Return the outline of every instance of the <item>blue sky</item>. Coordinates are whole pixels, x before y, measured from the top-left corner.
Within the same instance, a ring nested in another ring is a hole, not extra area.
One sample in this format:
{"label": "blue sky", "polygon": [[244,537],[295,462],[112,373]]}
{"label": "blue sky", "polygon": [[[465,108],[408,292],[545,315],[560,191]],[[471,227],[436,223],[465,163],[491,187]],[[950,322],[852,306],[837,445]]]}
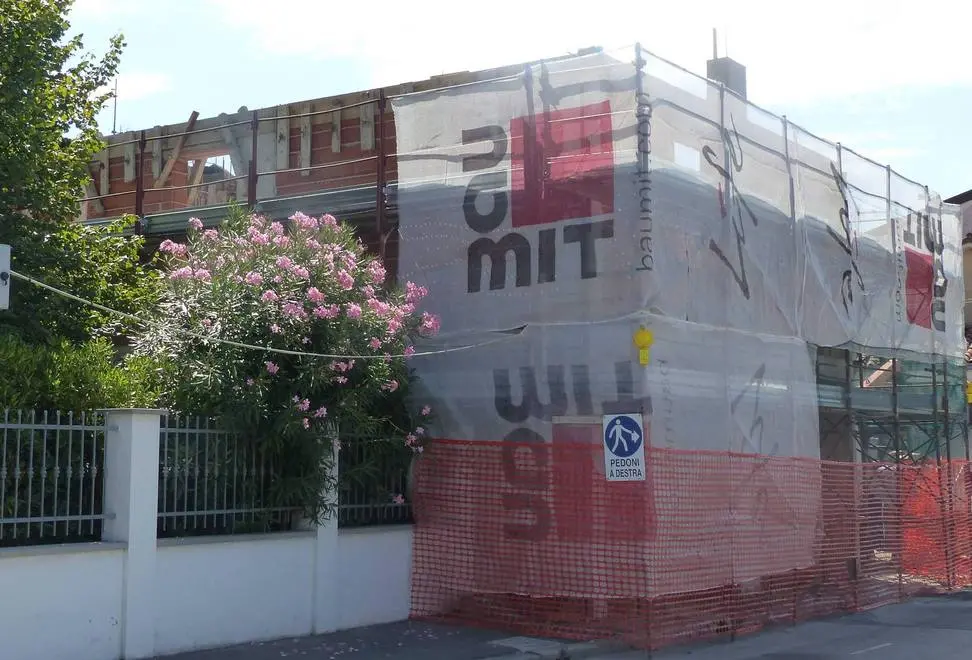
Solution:
{"label": "blue sky", "polygon": [[[720,28],[720,47],[748,67],[749,99],[824,137],[843,143],[948,196],[972,188],[972,171],[964,157],[972,151],[972,134],[965,126],[972,104],[972,74],[966,41],[972,8],[945,0],[906,3],[898,0],[820,0],[797,7],[768,0],[684,0],[675,7],[648,9],[645,0],[613,0],[609,3],[502,0],[474,3],[439,0],[376,0],[360,4],[317,0],[77,0],[72,15],[73,30],[84,33],[86,48],[101,51],[112,33],[123,32],[127,42],[120,72],[118,124],[121,131],[184,121],[194,109],[203,117],[357,90],[448,73],[559,55],[592,45],[619,47],[640,41],[647,49],[702,74],[712,49],[711,27]],[[104,132],[111,130],[111,109],[100,116]]]}

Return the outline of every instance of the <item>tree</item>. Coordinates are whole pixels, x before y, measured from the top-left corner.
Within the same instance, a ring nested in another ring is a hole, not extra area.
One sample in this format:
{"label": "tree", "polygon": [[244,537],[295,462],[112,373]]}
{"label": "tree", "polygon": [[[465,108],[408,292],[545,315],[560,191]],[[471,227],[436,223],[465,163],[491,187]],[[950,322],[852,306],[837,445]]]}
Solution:
{"label": "tree", "polygon": [[100,59],[84,53],[81,35],[66,39],[69,24],[66,17],[74,0],[0,0],[0,219],[23,213],[38,221],[64,221],[75,217],[79,209],[79,195],[86,183],[91,157],[103,147],[94,118],[112,94],[102,91],[116,73],[123,44],[121,35],[111,39],[107,53]]}
{"label": "tree", "polygon": [[[122,46],[121,36],[111,40],[106,54],[100,59],[82,52],[81,35],[67,40],[69,0],[0,0],[0,243],[12,245],[13,269],[82,297],[126,312],[142,312],[154,298],[157,278],[140,265],[141,239],[123,237],[121,232],[132,225],[131,218],[102,228],[86,228],[76,223],[81,195],[90,176],[88,168],[94,154],[103,147],[94,119],[111,94],[101,91],[115,74]],[[125,329],[117,319],[17,280],[11,283],[11,310],[0,315],[0,331],[34,343],[83,342],[99,330]]]}
{"label": "tree", "polygon": [[290,227],[236,209],[220,229],[203,230],[201,221],[191,220],[188,245],[166,241],[160,246],[167,281],[156,320],[137,338],[136,353],[154,358],[162,367],[165,406],[178,411],[215,416],[222,427],[233,431],[264,456],[271,469],[269,507],[300,508],[316,519],[329,513],[330,501],[322,497],[335,486],[328,480],[334,454],[328,437],[336,426],[390,441],[399,452],[420,451],[426,407],[412,416],[404,405],[409,376],[405,360],[414,350],[412,343],[417,335],[430,336],[438,331],[438,318],[416,310],[427,290],[408,282],[403,292],[387,286],[382,263],[366,255],[353,230],[327,215],[319,219],[299,213],[290,218]]}

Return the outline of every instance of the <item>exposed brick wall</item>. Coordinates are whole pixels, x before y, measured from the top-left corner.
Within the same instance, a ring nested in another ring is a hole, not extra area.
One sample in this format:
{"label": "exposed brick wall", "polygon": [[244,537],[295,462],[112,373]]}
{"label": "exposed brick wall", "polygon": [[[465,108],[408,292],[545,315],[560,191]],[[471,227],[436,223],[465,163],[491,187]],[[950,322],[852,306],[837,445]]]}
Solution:
{"label": "exposed brick wall", "polygon": [[[109,159],[109,187],[107,193],[112,196],[101,198],[104,212],[99,212],[89,203],[88,218],[111,217],[135,213],[135,199],[136,181],[125,182],[124,177],[124,158],[118,157]],[[183,188],[146,192],[143,202],[143,213],[149,214],[186,208],[188,204],[188,190]],[[165,187],[188,185],[188,161],[179,159],[173,168]],[[143,159],[142,178],[145,191],[149,191],[154,185],[150,155],[146,154]],[[104,194],[100,190],[100,172],[94,171],[95,186],[99,195]]]}
{"label": "exposed brick wall", "polygon": [[[324,190],[374,185],[376,181],[378,148],[377,141],[378,130],[376,113],[375,148],[362,150],[360,141],[361,129],[357,107],[344,112],[352,117],[343,116],[341,122],[341,149],[338,153],[332,150],[332,124],[328,113],[314,116],[312,126],[310,166],[344,163],[333,167],[309,170],[306,174],[299,171],[276,174],[277,195],[281,197],[312,193]],[[386,181],[394,181],[397,173],[394,121],[390,106],[386,110],[384,119],[385,133],[383,150],[386,155]],[[290,129],[289,168],[300,168],[301,129],[298,122],[293,122]],[[367,159],[361,162],[352,162]]]}

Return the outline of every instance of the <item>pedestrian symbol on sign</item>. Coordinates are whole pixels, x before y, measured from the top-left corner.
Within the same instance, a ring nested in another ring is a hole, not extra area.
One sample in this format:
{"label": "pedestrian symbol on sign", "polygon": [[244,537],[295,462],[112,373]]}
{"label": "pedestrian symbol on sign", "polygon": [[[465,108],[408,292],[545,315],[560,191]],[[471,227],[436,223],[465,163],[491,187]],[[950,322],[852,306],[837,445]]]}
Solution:
{"label": "pedestrian symbol on sign", "polygon": [[642,415],[638,414],[603,415],[602,423],[604,446],[605,475],[608,481],[643,481],[646,477],[645,448],[645,436]]}
{"label": "pedestrian symbol on sign", "polygon": [[628,417],[624,416],[619,416],[615,418],[608,432],[609,440],[613,443],[610,451],[615,455],[621,457],[627,457],[632,455],[640,446],[641,437],[640,432],[640,426]]}

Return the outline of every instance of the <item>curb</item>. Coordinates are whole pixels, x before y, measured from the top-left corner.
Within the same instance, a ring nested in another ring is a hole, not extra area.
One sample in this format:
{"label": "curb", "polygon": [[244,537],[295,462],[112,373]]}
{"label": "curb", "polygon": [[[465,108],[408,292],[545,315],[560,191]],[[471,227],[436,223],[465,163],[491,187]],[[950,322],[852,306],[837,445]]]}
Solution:
{"label": "curb", "polygon": [[532,652],[517,652],[510,654],[491,656],[481,660],[581,660],[597,655],[603,655],[631,651],[633,647],[615,642],[605,642],[591,641],[585,642],[564,644],[555,649]]}

